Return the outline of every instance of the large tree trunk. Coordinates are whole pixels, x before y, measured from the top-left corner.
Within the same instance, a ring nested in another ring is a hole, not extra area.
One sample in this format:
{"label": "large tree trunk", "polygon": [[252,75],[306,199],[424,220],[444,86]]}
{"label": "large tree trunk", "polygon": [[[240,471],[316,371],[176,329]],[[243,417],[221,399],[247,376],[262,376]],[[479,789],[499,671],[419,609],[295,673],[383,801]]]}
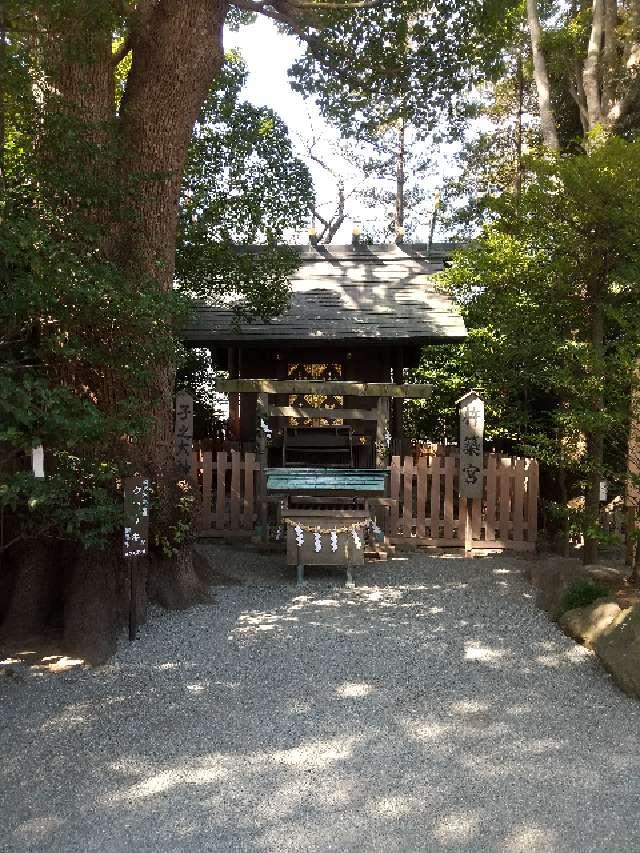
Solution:
{"label": "large tree trunk", "polygon": [[539,105],[542,133],[544,145],[553,152],[559,152],[559,142],[556,124],[551,102],[550,86],[545,57],[541,47],[542,34],[537,5],[537,0],[527,0],[527,16],[529,28],[534,69],[534,77]]}
{"label": "large tree trunk", "polygon": [[120,259],[135,275],[146,274],[168,290],[173,280],[178,204],[183,170],[194,125],[207,93],[223,64],[222,29],[228,6],[218,0],[162,0],[150,8],[147,3],[134,21],[131,36],[132,62],[120,108],[120,133],[123,151],[123,171],[131,190],[129,197],[131,220],[122,230]]}
{"label": "large tree trunk", "polygon": [[602,52],[603,73],[602,98],[602,109],[605,115],[609,114],[616,97],[616,76],[618,60],[617,27],[617,0],[604,0],[604,38]]}
{"label": "large tree trunk", "polygon": [[632,569],[633,579],[636,583],[640,581],[640,548],[635,541],[640,507],[640,360],[637,360],[632,376],[631,384],[630,421],[629,426],[627,456],[627,478],[625,500],[627,511],[627,551]]}
{"label": "large tree trunk", "polygon": [[[132,62],[119,112],[116,116],[110,4],[89,21],[85,4],[43,4],[33,23],[39,35],[36,60],[44,72],[42,138],[39,142],[43,165],[69,170],[70,177],[90,180],[95,187],[122,187],[129,192],[121,207],[113,209],[111,192],[85,209],[93,224],[103,225],[105,254],[129,277],[133,289],[147,286],[170,290],[173,278],[178,206],[182,174],[194,125],[203,102],[223,63],[222,28],[228,6],[219,0],[140,0],[131,18],[129,40]],[[66,588],[64,630],[66,642],[93,660],[102,660],[115,649],[115,639],[123,623],[123,570],[119,542],[108,552],[82,551]],[[139,448],[139,468],[157,479],[165,496],[161,513],[168,522],[172,514],[173,483],[172,424],[173,373],[169,365],[159,365],[149,391],[149,403],[156,417],[157,430],[146,448]],[[189,546],[172,562],[162,561],[163,584],[176,586],[174,594],[167,593],[164,601],[182,606],[204,599],[203,585],[194,571]],[[73,149],[64,150],[65,137],[56,134],[56,120],[61,113],[82,128],[78,138],[88,143],[79,161],[73,159]],[[100,404],[128,396],[128,389],[111,387],[93,390]],[[84,214],[80,196],[69,200],[69,214],[76,217]],[[48,605],[34,588],[38,614]],[[115,159],[114,135],[120,154]]]}
{"label": "large tree trunk", "polygon": [[11,547],[6,566],[3,561],[2,571],[11,573],[12,577],[11,590],[9,594],[4,617],[0,626],[0,636],[21,639],[46,632],[50,628],[55,606],[56,592],[60,582],[60,566],[55,562],[56,551],[61,549],[60,543],[53,543],[42,540],[24,540]]}
{"label": "large tree trunk", "polygon": [[599,74],[599,60],[604,27],[604,0],[593,0],[592,17],[592,23],[586,58],[584,63],[583,80],[584,90],[586,99],[589,128],[593,129],[602,119],[601,96]]}
{"label": "large tree trunk", "polygon": [[124,626],[129,591],[125,580],[126,570],[118,542],[113,547],[102,551],[91,549],[78,549],[77,557],[68,574],[64,605],[64,629],[63,640],[65,651],[74,652],[92,664],[102,664],[115,653],[118,639]]}
{"label": "large tree trunk", "polygon": [[405,171],[406,149],[405,145],[406,123],[404,119],[401,119],[398,131],[398,142],[396,154],[396,187],[395,210],[395,236],[396,240],[404,238],[405,202]]}
{"label": "large tree trunk", "polygon": [[[602,299],[602,285],[598,270],[595,270],[589,288],[590,328],[590,338],[592,358],[591,371],[597,390],[592,401],[593,412],[596,418],[604,409],[603,383],[604,379],[604,317]],[[585,496],[585,516],[589,524],[597,525],[599,520],[600,498],[600,485],[603,475],[604,449],[604,437],[601,428],[597,427],[586,433],[586,446],[589,469],[588,483]],[[598,555],[598,541],[594,537],[585,536],[583,559],[585,564],[596,563]]]}

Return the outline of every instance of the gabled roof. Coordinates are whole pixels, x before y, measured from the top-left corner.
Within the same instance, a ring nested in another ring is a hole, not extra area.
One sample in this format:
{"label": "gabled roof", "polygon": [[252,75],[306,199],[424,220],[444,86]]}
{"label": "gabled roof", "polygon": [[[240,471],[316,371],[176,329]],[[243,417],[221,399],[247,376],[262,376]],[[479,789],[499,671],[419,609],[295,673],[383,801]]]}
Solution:
{"label": "gabled roof", "polygon": [[232,309],[202,305],[183,333],[185,341],[192,344],[254,343],[263,344],[274,342],[302,343],[394,341],[398,343],[453,342],[467,337],[464,322],[448,297],[436,291],[430,277],[444,268],[444,261],[452,249],[448,244],[387,245],[307,246],[296,247],[300,254],[301,264],[291,280],[290,306],[279,316],[268,322],[257,321],[237,327]]}

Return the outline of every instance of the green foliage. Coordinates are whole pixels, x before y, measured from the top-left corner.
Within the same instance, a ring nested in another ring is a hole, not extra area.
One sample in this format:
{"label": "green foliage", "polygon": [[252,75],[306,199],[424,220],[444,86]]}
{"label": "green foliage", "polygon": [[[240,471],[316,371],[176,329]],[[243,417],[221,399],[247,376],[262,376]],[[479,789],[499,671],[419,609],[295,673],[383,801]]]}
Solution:
{"label": "green foliage", "polygon": [[364,12],[347,8],[317,10],[318,29],[308,43],[305,55],[289,70],[293,89],[314,99],[324,117],[339,128],[343,136],[365,144],[373,153],[362,174],[376,177],[357,193],[368,208],[386,208],[384,220],[367,224],[367,231],[376,240],[395,239],[395,229],[403,227],[406,239],[430,240],[431,217],[435,215],[434,185],[424,178],[433,173],[434,152],[443,140],[463,139],[467,119],[477,111],[476,97],[469,93],[484,76],[495,76],[503,66],[502,46],[512,40],[521,13],[520,4],[509,0],[492,0],[479,5],[473,2],[435,2],[426,7],[414,0],[398,0],[390,4],[375,5]]}
{"label": "green foliage", "polygon": [[[246,77],[246,70],[238,54],[230,53],[227,58],[224,74],[210,93],[195,131],[183,182],[176,261],[176,276],[179,289],[197,298],[208,300],[233,299],[240,318],[247,320],[254,316],[269,317],[281,312],[288,299],[287,279],[297,266],[297,256],[281,244],[288,230],[299,228],[308,218],[313,202],[312,180],[307,167],[294,155],[286,126],[274,112],[239,100],[239,94]],[[248,249],[256,244],[263,244],[260,250]]]}
{"label": "green foliage", "polygon": [[610,595],[611,591],[609,587],[600,582],[589,579],[580,578],[572,581],[565,591],[561,599],[560,606],[560,615],[572,609],[589,606],[599,599]]}
{"label": "green foliage", "polygon": [[370,137],[401,119],[411,122],[425,134],[447,121],[451,132],[455,122],[466,115],[467,102],[463,96],[469,87],[486,75],[493,76],[502,68],[501,49],[512,36],[521,14],[521,4],[510,0],[492,0],[487,3],[438,1],[427,6],[414,0],[399,0],[391,4],[376,5],[366,11],[343,9],[318,11],[318,26],[304,56],[291,70],[294,88],[304,94],[315,96],[323,114],[337,124],[345,135]]}
{"label": "green foliage", "polygon": [[[640,187],[640,144],[613,139],[586,156],[565,157],[558,160],[531,160],[527,165],[531,178],[519,197],[509,192],[485,200],[487,222],[480,237],[456,255],[442,282],[459,305],[469,330],[469,339],[461,346],[425,349],[418,377],[437,380],[439,398],[422,410],[431,428],[444,431],[444,425],[434,421],[435,406],[450,408],[459,390],[473,387],[483,392],[488,404],[487,423],[489,437],[502,434],[520,447],[527,446],[551,461],[561,446],[565,464],[579,470],[584,458],[578,439],[585,432],[596,431],[606,436],[607,464],[613,472],[624,468],[625,435],[627,430],[630,370],[638,349],[640,324],[640,209],[635,201]],[[591,344],[592,300],[596,284],[604,313],[604,349],[602,353]]]}
{"label": "green foliage", "polygon": [[123,519],[122,495],[117,486],[118,466],[107,462],[97,463],[56,449],[48,454],[47,463],[54,466],[45,479],[37,480],[28,471],[18,471],[10,476],[0,476],[0,506],[3,511],[9,510],[14,523],[18,523],[21,535],[28,538],[43,537],[81,542],[86,547],[103,547],[108,543],[113,532],[122,527]]}
{"label": "green foliage", "polygon": [[[121,479],[147,466],[145,446],[167,391],[158,380],[159,369],[169,377],[180,356],[174,333],[191,309],[188,297],[241,297],[240,317],[271,316],[286,302],[286,277],[294,267],[294,257],[276,247],[287,229],[304,220],[312,199],[310,174],[293,155],[284,124],[272,113],[238,101],[245,73],[238,56],[231,59],[225,76],[208,100],[196,130],[183,189],[177,270],[181,292],[165,292],[151,279],[132,278],[120,258],[110,258],[110,230],[127,226],[127,195],[158,175],[135,175],[136,187],[121,181],[116,105],[112,122],[93,123],[72,113],[44,79],[28,40],[17,37],[7,47],[2,83],[6,115],[0,236],[0,501],[11,535],[74,539],[88,546],[103,546],[122,523]],[[178,492],[172,511],[167,510],[168,494],[155,494],[168,524],[157,534],[159,548],[170,554],[190,537],[193,496]],[[30,448],[44,445],[46,480],[37,480],[30,474]],[[117,102],[123,89],[130,63],[123,62],[113,71]],[[79,11],[71,0],[49,8],[49,20]],[[113,10],[104,8],[117,47],[121,26]],[[265,250],[254,254],[240,253],[237,244],[264,242]],[[191,378],[196,381],[205,368],[198,366]],[[78,49],[92,50],[90,37]],[[182,373],[187,374],[189,356],[185,356]]]}
{"label": "green foliage", "polygon": [[210,439],[222,434],[224,423],[220,401],[220,396],[215,390],[214,382],[217,374],[221,371],[216,369],[211,351],[204,348],[195,348],[187,350],[183,353],[176,370],[176,388],[190,393],[194,400],[194,440]]}
{"label": "green foliage", "polygon": [[[163,293],[153,281],[132,281],[106,256],[104,235],[120,213],[121,186],[109,177],[116,166],[117,146],[110,127],[97,128],[71,115],[55,93],[49,93],[45,102],[37,97],[38,71],[18,39],[10,42],[3,78],[5,101],[13,107],[6,112],[0,238],[0,502],[10,540],[18,536],[74,539],[88,546],[104,546],[122,522],[121,477],[135,470],[136,448],[145,440],[152,422],[152,408],[159,392],[152,382],[157,365],[172,365],[177,353],[173,330],[191,308],[178,294]],[[45,480],[36,480],[30,472],[30,450],[41,444],[45,447]]]}
{"label": "green foliage", "polygon": [[153,520],[162,517],[161,507],[166,501],[166,496],[155,493],[152,497],[151,513],[152,523],[151,531],[154,544],[166,558],[176,557],[180,551],[194,537],[194,529],[193,516],[197,503],[197,498],[192,484],[187,481],[179,481],[175,485],[173,498],[171,504],[173,511],[173,518],[163,521],[162,525],[153,524]]}

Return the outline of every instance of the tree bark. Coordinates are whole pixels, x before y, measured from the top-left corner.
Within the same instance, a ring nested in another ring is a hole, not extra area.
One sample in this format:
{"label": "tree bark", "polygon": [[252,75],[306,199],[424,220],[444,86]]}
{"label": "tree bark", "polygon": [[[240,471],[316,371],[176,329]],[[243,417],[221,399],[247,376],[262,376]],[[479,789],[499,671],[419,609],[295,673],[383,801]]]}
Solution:
{"label": "tree bark", "polygon": [[49,628],[54,606],[56,588],[60,581],[60,573],[55,561],[56,550],[60,550],[60,544],[39,540],[24,540],[13,546],[10,565],[13,575],[13,587],[7,610],[0,631],[4,637],[23,638],[42,633]]}
{"label": "tree bark", "polygon": [[558,153],[560,149],[556,123],[551,102],[549,78],[544,55],[541,44],[542,38],[542,33],[536,0],[527,0],[527,16],[529,28],[534,69],[534,77],[539,105],[543,143],[551,152]]}
{"label": "tree bark", "polygon": [[[602,384],[603,380],[604,346],[604,314],[603,310],[601,274],[599,270],[595,270],[589,288],[590,327],[590,338],[592,357],[591,370],[598,389],[592,401],[593,412],[596,417],[604,410],[604,401]],[[589,468],[588,483],[585,495],[585,515],[588,524],[597,525],[599,520],[600,500],[600,484],[603,474],[604,448],[604,437],[601,428],[596,427],[586,433],[586,446]],[[583,559],[585,564],[597,563],[598,551],[598,542],[595,537],[585,536]]]}
{"label": "tree bark", "polygon": [[521,197],[522,183],[523,122],[524,104],[524,79],[522,49],[519,47],[516,60],[517,109],[516,120],[515,156],[514,191],[516,199],[519,203]]}
{"label": "tree bark", "polygon": [[[103,221],[105,255],[127,275],[133,288],[156,286],[166,291],[172,287],[178,211],[182,174],[194,125],[208,91],[223,66],[222,29],[228,5],[220,0],[140,0],[131,16],[128,41],[133,59],[118,113],[116,109],[112,39],[113,26],[106,10],[102,19],[87,21],[84,3],[60,7],[43,3],[37,29],[44,34],[38,49],[49,85],[45,91],[44,110],[61,110],[81,122],[90,145],[87,161],[69,166],[124,189],[125,201],[108,209],[109,222]],[[89,551],[80,559],[67,590],[65,628],[66,640],[79,647],[85,634],[95,636],[91,658],[100,660],[114,649],[114,632],[122,623],[118,588],[119,562]],[[158,428],[146,447],[137,448],[139,467],[157,479],[165,499],[160,512],[169,519],[173,510],[172,406],[173,372],[169,365],[159,364],[147,394]],[[165,579],[172,574],[180,605],[203,599],[203,590],[193,570],[189,544],[171,565],[162,565]],[[127,397],[126,389],[106,388],[104,399]],[[118,144],[105,153],[100,145],[110,132]],[[51,25],[43,25],[42,16],[51,15]],[[92,587],[99,591],[98,601],[92,593]],[[67,164],[57,151],[62,166]]]}
{"label": "tree bark", "polygon": [[124,617],[126,602],[122,600],[122,591],[125,587],[120,578],[124,570],[119,541],[110,548],[100,551],[93,549],[78,549],[77,558],[69,574],[64,603],[64,627],[63,640],[65,648],[93,664],[102,664],[115,653],[119,636],[124,626]]}
{"label": "tree bark", "polygon": [[586,58],[584,63],[583,80],[589,125],[589,129],[593,130],[596,125],[602,121],[602,115],[599,73],[599,65],[601,46],[604,28],[604,0],[593,0],[592,13],[592,23]]}
{"label": "tree bark", "polygon": [[398,142],[396,156],[396,187],[395,210],[395,236],[396,240],[401,239],[404,235],[405,207],[405,171],[406,149],[406,122],[402,118],[398,131]]}
{"label": "tree bark", "polygon": [[223,63],[222,29],[228,5],[218,0],[161,0],[145,14],[141,13],[134,19],[131,34],[132,62],[120,108],[120,133],[124,155],[122,165],[124,177],[129,183],[130,220],[122,230],[120,245],[120,262],[136,276],[146,274],[168,290],[173,279],[178,206],[182,174],[194,125],[207,93]]}
{"label": "tree bark", "polygon": [[628,521],[626,534],[632,543],[630,549],[633,581],[637,583],[640,579],[640,548],[635,541],[635,537],[638,524],[638,515],[640,508],[640,360],[637,360],[631,379],[630,419],[629,426],[627,454],[627,480],[625,494],[625,501],[628,511]]}
{"label": "tree bark", "polygon": [[617,0],[604,0],[604,39],[602,51],[602,79],[602,110],[605,115],[609,114],[616,96],[616,68],[618,60],[617,53],[618,49],[616,32],[617,20]]}

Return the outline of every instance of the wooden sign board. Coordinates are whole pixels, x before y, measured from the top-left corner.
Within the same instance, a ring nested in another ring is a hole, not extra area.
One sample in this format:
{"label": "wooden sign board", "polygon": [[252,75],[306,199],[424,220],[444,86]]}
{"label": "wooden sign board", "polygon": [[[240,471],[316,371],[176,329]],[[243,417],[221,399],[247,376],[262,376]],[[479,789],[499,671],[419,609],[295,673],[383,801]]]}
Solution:
{"label": "wooden sign board", "polygon": [[483,493],[483,452],[484,430],[484,402],[473,390],[457,401],[460,407],[460,459],[459,492],[460,496],[469,498],[482,497]]}
{"label": "wooden sign board", "polygon": [[175,426],[175,448],[176,468],[179,474],[187,478],[191,476],[193,471],[193,399],[191,395],[183,391],[177,394],[176,399]]}
{"label": "wooden sign board", "polygon": [[140,557],[148,554],[149,514],[150,482],[148,478],[138,477],[125,479],[124,486],[124,502],[125,516],[124,539],[124,557]]}

